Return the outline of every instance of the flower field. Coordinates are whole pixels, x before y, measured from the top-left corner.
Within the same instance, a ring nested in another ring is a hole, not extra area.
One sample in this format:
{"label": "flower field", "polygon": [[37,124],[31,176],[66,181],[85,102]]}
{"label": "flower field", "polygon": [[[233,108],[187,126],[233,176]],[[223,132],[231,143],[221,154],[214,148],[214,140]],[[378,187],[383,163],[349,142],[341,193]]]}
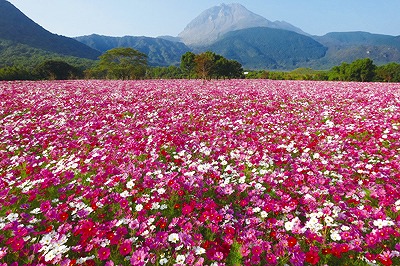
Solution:
{"label": "flower field", "polygon": [[249,80],[209,81],[190,80],[148,81],[63,81],[41,82],[0,82],[0,265],[292,265],[400,265],[400,84]]}

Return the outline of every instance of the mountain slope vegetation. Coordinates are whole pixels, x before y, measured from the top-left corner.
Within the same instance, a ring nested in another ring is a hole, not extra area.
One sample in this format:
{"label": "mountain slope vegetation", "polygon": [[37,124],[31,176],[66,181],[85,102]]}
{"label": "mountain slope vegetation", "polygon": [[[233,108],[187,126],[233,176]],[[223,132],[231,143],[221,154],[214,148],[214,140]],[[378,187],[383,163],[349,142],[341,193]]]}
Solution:
{"label": "mountain slope vegetation", "polygon": [[91,59],[96,59],[101,53],[71,38],[66,37],[51,33],[30,19],[8,1],[0,0],[0,39],[12,41],[17,44],[22,44],[45,51],[59,54],[67,56],[72,56]]}
{"label": "mountain slope vegetation", "polygon": [[203,48],[213,51],[226,57],[232,59],[239,61],[245,68],[264,69],[294,69],[307,62],[320,59],[325,55],[327,48],[311,38],[291,31],[261,27],[252,28],[229,32],[213,44]]}
{"label": "mountain slope vegetation", "polygon": [[149,65],[156,66],[166,66],[179,64],[181,55],[190,50],[187,46],[180,42],[175,42],[163,39],[164,38],[155,38],[140,36],[134,36],[114,37],[104,36],[93,34],[92,35],[76,37],[75,39],[87,45],[92,48],[102,52],[119,47],[127,47],[135,49],[147,55]]}

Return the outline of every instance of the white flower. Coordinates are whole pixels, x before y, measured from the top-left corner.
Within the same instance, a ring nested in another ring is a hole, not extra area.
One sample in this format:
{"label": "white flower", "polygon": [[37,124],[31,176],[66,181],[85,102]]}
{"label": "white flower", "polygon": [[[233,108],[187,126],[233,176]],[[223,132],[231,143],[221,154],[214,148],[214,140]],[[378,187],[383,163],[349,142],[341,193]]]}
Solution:
{"label": "white flower", "polygon": [[120,194],[121,197],[125,198],[129,196],[129,192],[125,190],[126,191],[124,191],[121,193]]}
{"label": "white flower", "polygon": [[330,216],[326,216],[324,219],[325,222],[327,226],[330,226],[334,225],[334,219]]}
{"label": "white flower", "polygon": [[169,241],[173,243],[177,243],[180,239],[178,234],[177,233],[173,233],[169,235],[168,240]]}
{"label": "white flower", "polygon": [[157,202],[153,202],[152,204],[152,208],[153,210],[158,209],[160,208],[160,204]]}
{"label": "white flower", "polygon": [[198,255],[204,254],[206,251],[204,248],[197,246],[195,248],[195,254]]}
{"label": "white flower", "polygon": [[268,215],[269,214],[265,211],[261,211],[260,214],[262,218],[266,218]]}
{"label": "white flower", "polygon": [[135,210],[139,212],[140,211],[143,209],[143,205],[141,204],[137,204],[135,208]]}
{"label": "white flower", "polygon": [[256,183],[255,185],[255,189],[257,189],[258,190],[262,188],[262,185],[260,183]]}
{"label": "white flower", "polygon": [[162,265],[167,264],[168,263],[168,259],[166,258],[162,258],[161,260],[160,258],[159,264]]}
{"label": "white flower", "polygon": [[315,217],[311,217],[309,221],[310,224],[315,224],[319,223],[319,220]]}
{"label": "white flower", "polygon": [[346,231],[350,230],[350,227],[346,226],[347,225],[342,225],[341,228],[341,230]]}
{"label": "white flower", "polygon": [[17,220],[18,220],[18,213],[12,213],[8,214],[6,218],[11,222],[13,222]]}
{"label": "white flower", "polygon": [[134,187],[134,183],[133,180],[131,180],[126,183],[126,187],[129,189],[132,189]]}
{"label": "white flower", "polygon": [[329,120],[328,120],[325,122],[327,126],[331,128],[332,127],[334,126],[334,122],[333,122]]}
{"label": "white flower", "polygon": [[48,262],[52,260],[56,257],[57,254],[56,254],[55,250],[50,250],[45,256],[45,261]]}
{"label": "white flower", "polygon": [[185,260],[186,259],[184,255],[178,255],[176,258],[176,263],[179,264],[183,264]]}
{"label": "white flower", "polygon": [[162,195],[163,194],[164,194],[166,190],[164,188],[161,188],[157,189],[158,194]]}
{"label": "white flower", "polygon": [[341,238],[340,234],[336,231],[332,231],[330,236],[333,241],[340,241],[341,239]]}
{"label": "white flower", "polygon": [[387,222],[386,220],[378,219],[373,222],[374,226],[379,227],[377,228],[381,229],[389,224]]}
{"label": "white flower", "polygon": [[291,221],[287,221],[284,226],[285,226],[285,228],[287,231],[291,231],[293,229],[294,225],[295,224]]}
{"label": "white flower", "polygon": [[315,153],[314,155],[313,153],[313,159],[317,159],[320,158],[320,154],[319,153]]}

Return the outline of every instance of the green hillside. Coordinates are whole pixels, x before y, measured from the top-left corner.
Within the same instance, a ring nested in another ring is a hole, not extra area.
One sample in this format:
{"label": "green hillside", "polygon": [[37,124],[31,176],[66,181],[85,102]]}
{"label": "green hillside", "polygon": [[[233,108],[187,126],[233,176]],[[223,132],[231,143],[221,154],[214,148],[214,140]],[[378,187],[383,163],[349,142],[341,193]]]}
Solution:
{"label": "green hillside", "polygon": [[95,61],[90,59],[74,57],[72,56],[66,56],[32,47],[25,44],[18,43],[8,40],[0,39],[0,67],[13,66],[26,68],[31,69],[35,67],[41,63],[48,60],[60,60],[64,61],[81,69],[85,69],[90,67],[94,65]]}
{"label": "green hillside", "polygon": [[134,36],[114,37],[104,36],[93,34],[94,35],[76,37],[75,39],[87,45],[92,48],[102,52],[118,47],[129,47],[137,50],[147,55],[149,65],[154,66],[161,66],[178,65],[180,62],[180,57],[185,53],[190,50],[187,46],[180,42],[174,42],[160,38],[155,38],[140,36]]}
{"label": "green hillside", "polygon": [[308,36],[303,35],[290,31],[262,27],[258,27],[229,32],[219,40],[213,44],[205,48],[228,58],[239,61],[245,68],[260,69],[294,69],[308,63],[308,62],[322,58],[325,55],[327,48]]}
{"label": "green hillside", "polygon": [[56,53],[67,56],[72,56],[90,59],[96,59],[101,53],[73,39],[51,33],[40,26],[26,16],[19,10],[9,2],[4,0],[0,0],[0,39],[12,41],[14,43],[22,44],[48,52]]}

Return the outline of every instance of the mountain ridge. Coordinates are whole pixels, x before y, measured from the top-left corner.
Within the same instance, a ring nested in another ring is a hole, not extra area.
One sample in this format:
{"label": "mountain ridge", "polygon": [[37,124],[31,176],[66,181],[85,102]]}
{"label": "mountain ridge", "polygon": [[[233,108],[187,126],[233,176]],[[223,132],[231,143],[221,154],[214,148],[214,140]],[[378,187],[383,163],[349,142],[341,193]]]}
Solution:
{"label": "mountain ridge", "polygon": [[73,56],[90,59],[96,59],[100,54],[99,52],[71,38],[51,33],[36,23],[28,17],[17,8],[9,2],[5,0],[0,0],[0,39],[8,40],[23,44],[28,45],[34,48],[38,48],[49,52],[53,52],[68,56]]}
{"label": "mountain ridge", "polygon": [[236,60],[242,63],[244,67],[248,68],[263,69],[261,68],[272,69],[294,69],[300,67],[302,63],[320,59],[325,56],[327,48],[313,39],[307,36],[291,31],[266,27],[255,27],[228,32],[218,40],[209,46],[205,47],[204,50],[211,50],[228,58]]}
{"label": "mountain ridge", "polygon": [[149,65],[154,66],[159,66],[178,65],[180,62],[180,56],[190,50],[184,43],[170,41],[162,38],[157,38],[142,36],[131,36],[115,37],[92,34],[90,35],[75,37],[75,39],[87,45],[92,48],[102,52],[119,47],[129,47],[137,50],[147,55]]}
{"label": "mountain ridge", "polygon": [[[15,57],[17,62],[23,62],[23,57],[30,58],[32,65],[37,59],[39,53],[41,57],[70,56],[84,58],[97,59],[101,53],[113,48],[125,46],[134,48],[148,55],[149,66],[160,66],[179,65],[181,55],[188,51],[197,53],[209,50],[218,53],[227,58],[237,60],[245,67],[289,70],[298,67],[311,67],[317,69],[327,69],[344,62],[351,62],[356,59],[369,57],[378,64],[385,64],[391,62],[400,62],[400,36],[395,36],[358,31],[354,32],[333,32],[320,36],[312,36],[284,21],[278,21],[272,22],[248,10],[240,4],[224,4],[205,10],[184,28],[189,30],[194,25],[198,29],[202,24],[200,20],[206,18],[215,24],[204,24],[205,30],[199,30],[204,33],[211,29],[211,25],[215,25],[213,35],[204,43],[193,42],[190,46],[183,43],[181,37],[161,36],[156,38],[143,36],[132,36],[114,37],[95,34],[70,38],[51,33],[33,21],[6,0],[0,0],[0,57],[0,67],[7,65],[12,65],[11,58]],[[206,38],[200,34],[193,34],[197,37]],[[194,22],[198,17],[197,26]],[[263,25],[253,27],[258,24]]]}
{"label": "mountain ridge", "polygon": [[302,30],[284,21],[279,21],[273,22],[261,16],[250,11],[240,4],[236,3],[231,4],[223,4],[216,6],[214,6],[204,11],[190,22],[178,36],[182,42],[189,46],[202,46],[211,44],[224,34],[230,31],[256,27],[265,27],[290,30],[299,33],[306,35]]}

